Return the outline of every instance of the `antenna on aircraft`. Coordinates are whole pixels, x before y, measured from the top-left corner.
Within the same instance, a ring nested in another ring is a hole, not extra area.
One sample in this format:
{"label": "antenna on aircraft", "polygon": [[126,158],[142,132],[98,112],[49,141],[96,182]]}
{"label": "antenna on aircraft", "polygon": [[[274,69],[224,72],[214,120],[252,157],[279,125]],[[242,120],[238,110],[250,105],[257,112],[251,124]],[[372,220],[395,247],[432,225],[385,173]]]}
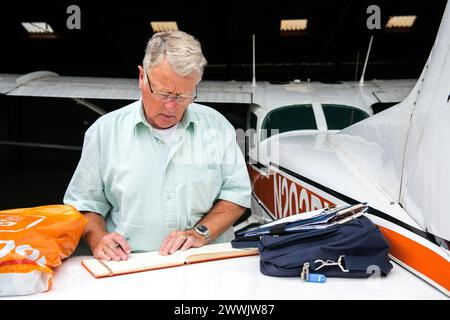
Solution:
{"label": "antenna on aircraft", "polygon": [[358,72],[359,64],[359,51],[357,51],[356,65],[355,76],[355,84],[357,81]]}
{"label": "antenna on aircraft", "polygon": [[252,86],[255,87],[256,85],[256,81],[255,64],[255,34],[252,35],[253,47],[253,67],[252,65],[253,71]]}
{"label": "antenna on aircraft", "polygon": [[362,74],[359,84],[361,86],[365,85],[364,84],[364,77],[368,61],[368,59],[370,54],[373,38],[373,34],[370,39],[369,45],[366,56],[365,61],[363,68]]}

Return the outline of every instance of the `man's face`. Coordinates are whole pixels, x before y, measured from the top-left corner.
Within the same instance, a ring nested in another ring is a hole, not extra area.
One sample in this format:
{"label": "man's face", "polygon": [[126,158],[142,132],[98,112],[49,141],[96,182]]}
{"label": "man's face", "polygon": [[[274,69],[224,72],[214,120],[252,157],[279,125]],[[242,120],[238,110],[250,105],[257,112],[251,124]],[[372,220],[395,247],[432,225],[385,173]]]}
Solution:
{"label": "man's face", "polygon": [[[145,73],[143,68],[139,67],[140,72],[139,77],[139,84],[141,91],[144,110],[147,121],[155,128],[160,129],[165,129],[173,126],[181,120],[187,107],[192,101],[192,99],[181,99],[178,102],[174,95],[185,96],[194,96],[196,92],[196,86],[200,80],[200,76],[196,71],[186,76],[181,76],[174,72],[165,58],[160,64],[156,66],[149,72]],[[163,95],[173,95],[168,98]],[[146,80],[147,75],[150,82]]]}

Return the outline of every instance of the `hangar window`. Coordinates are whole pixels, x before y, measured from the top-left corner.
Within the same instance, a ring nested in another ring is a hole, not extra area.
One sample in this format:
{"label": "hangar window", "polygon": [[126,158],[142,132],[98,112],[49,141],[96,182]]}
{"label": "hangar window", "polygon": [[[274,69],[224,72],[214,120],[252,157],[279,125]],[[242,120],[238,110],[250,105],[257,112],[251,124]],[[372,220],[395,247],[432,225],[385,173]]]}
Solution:
{"label": "hangar window", "polygon": [[346,105],[328,104],[322,104],[323,109],[327,124],[329,130],[340,130],[360,121],[370,116],[364,111],[358,108],[351,106]]}
{"label": "hangar window", "polygon": [[279,133],[287,132],[297,130],[316,130],[317,126],[312,106],[311,104],[302,104],[300,105],[291,105],[278,108],[268,113],[264,119],[262,124],[261,129],[266,129],[261,131],[261,141],[275,134],[271,130],[279,130]]}

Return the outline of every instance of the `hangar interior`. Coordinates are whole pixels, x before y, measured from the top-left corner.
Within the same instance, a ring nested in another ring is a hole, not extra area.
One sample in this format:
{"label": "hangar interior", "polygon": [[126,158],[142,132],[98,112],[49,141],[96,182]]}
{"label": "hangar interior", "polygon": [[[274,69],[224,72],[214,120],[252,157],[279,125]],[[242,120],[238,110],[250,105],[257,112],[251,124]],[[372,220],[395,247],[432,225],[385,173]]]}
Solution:
{"label": "hangar interior", "polygon": [[[77,2],[10,2],[2,5],[0,31],[4,44],[0,53],[0,73],[21,75],[40,70],[48,70],[66,76],[80,76],[130,78],[137,78],[137,65],[141,64],[146,42],[153,34],[151,21],[176,21],[179,29],[190,33],[199,39],[208,62],[203,80],[230,81],[252,81],[252,35],[255,35],[255,57],[256,79],[274,84],[284,84],[295,80],[328,83],[357,80],[361,75],[370,37],[374,37],[364,79],[416,79],[420,74],[435,38],[446,1],[435,1],[432,6],[423,1],[281,1],[266,3],[255,1],[228,1],[215,4],[213,9],[208,3],[127,2],[126,7],[121,3],[81,1]],[[0,208],[4,209],[62,202],[62,197],[79,158],[85,130],[98,118],[97,114],[71,99],[34,97],[15,97],[0,95],[0,141],[15,141],[16,145],[0,144],[0,194]],[[69,30],[67,26],[67,7],[77,4],[81,10],[81,28]],[[366,11],[369,5],[378,5],[381,11],[381,28],[369,30],[366,25],[369,15]],[[386,28],[391,16],[417,16],[412,27]],[[282,31],[280,27],[282,19],[307,19],[306,30]],[[94,104],[101,105],[105,111],[112,111],[128,104],[128,100],[90,99]],[[31,33],[23,26],[27,22],[44,22],[52,28],[52,33]],[[235,114],[243,117],[242,106],[234,105]],[[230,110],[228,105],[215,105],[219,110]],[[45,145],[60,145],[68,148],[45,147]],[[28,146],[27,143],[44,145],[40,147]]]}

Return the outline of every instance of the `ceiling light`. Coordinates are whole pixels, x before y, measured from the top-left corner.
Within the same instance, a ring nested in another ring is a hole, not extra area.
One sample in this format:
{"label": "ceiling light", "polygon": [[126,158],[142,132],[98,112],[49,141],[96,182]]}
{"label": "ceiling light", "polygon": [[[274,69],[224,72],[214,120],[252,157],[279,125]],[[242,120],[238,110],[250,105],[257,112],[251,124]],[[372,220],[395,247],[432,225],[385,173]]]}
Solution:
{"label": "ceiling light", "polygon": [[154,33],[160,32],[171,31],[175,31],[179,30],[178,27],[177,22],[175,21],[151,21],[151,26],[153,30]]}
{"label": "ceiling light", "polygon": [[280,31],[303,31],[307,29],[307,24],[308,20],[306,19],[282,19],[280,25]]}
{"label": "ceiling light", "polygon": [[21,22],[22,25],[28,33],[33,34],[53,34],[54,32],[50,25],[48,23],[44,22]]}
{"label": "ceiling light", "polygon": [[386,25],[387,30],[388,29],[395,28],[409,28],[413,26],[415,21],[417,17],[416,15],[411,15],[409,16],[390,16],[390,17]]}

